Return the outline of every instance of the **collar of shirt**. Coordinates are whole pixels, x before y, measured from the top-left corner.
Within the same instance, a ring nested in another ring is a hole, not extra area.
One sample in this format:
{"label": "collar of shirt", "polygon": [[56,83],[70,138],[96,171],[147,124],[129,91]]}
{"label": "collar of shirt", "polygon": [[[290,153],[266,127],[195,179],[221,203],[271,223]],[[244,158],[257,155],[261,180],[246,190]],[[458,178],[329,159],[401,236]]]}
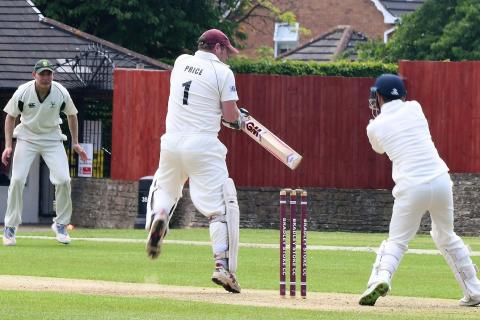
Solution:
{"label": "collar of shirt", "polygon": [[215,54],[208,52],[199,50],[195,52],[195,57],[197,57],[203,59],[214,60],[220,62],[221,62]]}
{"label": "collar of shirt", "polygon": [[391,101],[384,104],[381,108],[381,113],[389,113],[394,111],[397,109],[402,105],[403,105],[404,101],[399,99],[398,99]]}

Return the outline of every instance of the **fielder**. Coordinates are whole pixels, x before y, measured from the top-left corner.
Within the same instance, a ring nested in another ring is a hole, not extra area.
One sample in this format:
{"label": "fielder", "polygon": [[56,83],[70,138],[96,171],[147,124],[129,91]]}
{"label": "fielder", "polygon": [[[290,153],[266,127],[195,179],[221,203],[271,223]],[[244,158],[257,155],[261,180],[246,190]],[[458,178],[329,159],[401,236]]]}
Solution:
{"label": "fielder", "polygon": [[[8,191],[8,195],[3,242],[4,246],[12,246],[16,244],[15,234],[20,223],[23,206],[23,190],[32,162],[38,154],[42,157],[50,170],[50,180],[55,185],[56,215],[52,227],[58,241],[66,245],[71,241],[66,228],[70,221],[72,212],[71,191],[68,160],[63,143],[67,138],[61,131],[60,127],[61,121],[60,112],[66,113],[72,140],[72,148],[78,153],[82,160],[87,160],[87,155],[78,142],[78,129],[77,110],[67,90],[60,84],[53,80],[53,65],[47,60],[40,60],[35,64],[33,74],[34,79],[20,86],[13,95],[4,109],[7,114],[5,121],[5,148],[2,154],[2,163],[7,166],[13,152],[13,138],[17,139],[13,159],[12,174]],[[20,124],[15,127],[15,120],[20,115]]]}
{"label": "fielder", "polygon": [[195,207],[210,220],[210,234],[215,262],[215,270],[212,276],[212,281],[233,293],[239,293],[241,289],[236,277],[239,230],[239,210],[234,182],[229,176],[225,160],[227,149],[217,138],[222,117],[232,128],[239,129],[241,118],[236,102],[238,98],[233,73],[225,63],[230,54],[238,53],[224,33],[216,29],[211,29],[202,34],[198,40],[198,51],[193,55],[183,54],[176,59],[171,75],[168,108],[166,119],[166,132],[161,138],[161,149],[159,167],[155,174],[149,193],[147,207],[146,228],[149,232],[146,249],[149,257],[156,259],[160,253],[162,242],[167,232],[169,220],[181,196],[184,183],[189,177],[190,195]]}
{"label": "fielder", "polygon": [[395,183],[392,193],[395,198],[388,239],[382,242],[377,254],[366,290],[362,295],[359,302],[362,305],[374,305],[378,298],[387,294],[391,287],[391,280],[408,246],[409,241],[415,236],[425,211],[429,211],[432,221],[431,235],[437,247],[454,273],[456,279],[462,289],[464,296],[459,302],[461,306],[474,306],[480,304],[480,282],[477,276],[477,267],[472,262],[468,248],[454,230],[452,182],[448,173],[449,169],[439,155],[431,139],[427,121],[418,102],[414,101],[405,101],[406,93],[403,81],[396,75],[386,74],[379,77],[371,89],[370,106],[375,117],[367,127],[367,135],[374,151],[381,154],[386,153],[392,162],[392,177]]}

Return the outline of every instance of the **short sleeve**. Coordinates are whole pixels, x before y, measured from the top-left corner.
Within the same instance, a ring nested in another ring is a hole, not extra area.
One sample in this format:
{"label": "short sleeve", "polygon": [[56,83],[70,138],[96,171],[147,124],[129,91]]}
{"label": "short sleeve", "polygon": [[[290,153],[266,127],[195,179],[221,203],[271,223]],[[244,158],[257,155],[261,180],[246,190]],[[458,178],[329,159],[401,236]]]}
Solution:
{"label": "short sleeve", "polygon": [[378,153],[382,155],[385,151],[384,152],[383,148],[376,137],[374,128],[375,128],[373,121],[372,123],[371,121],[367,127],[367,134],[368,138],[373,150]]}
{"label": "short sleeve", "polygon": [[228,69],[226,73],[226,76],[224,84],[221,90],[221,94],[220,99],[222,102],[225,101],[236,101],[238,100],[238,96],[236,88],[235,80],[233,72],[229,69]]}
{"label": "short sleeve", "polygon": [[73,101],[69,93],[67,92],[66,91],[65,98],[65,107],[63,111],[66,115],[74,115],[78,113],[78,111],[75,106]]}

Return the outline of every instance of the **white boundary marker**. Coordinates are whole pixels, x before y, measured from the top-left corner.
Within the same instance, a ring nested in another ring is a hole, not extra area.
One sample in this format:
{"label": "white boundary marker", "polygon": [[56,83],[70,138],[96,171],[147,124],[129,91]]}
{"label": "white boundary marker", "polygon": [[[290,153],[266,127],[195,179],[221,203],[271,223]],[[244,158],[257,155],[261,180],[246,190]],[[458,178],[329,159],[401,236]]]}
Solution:
{"label": "white boundary marker", "polygon": [[[316,251],[339,251],[362,252],[376,252],[376,248],[368,247],[333,246],[309,245],[306,249]],[[145,243],[145,239],[133,239],[111,238],[72,238],[72,241],[86,241],[97,242],[120,243]],[[164,240],[165,244],[189,245],[192,246],[211,246],[211,243],[206,241],[169,240]],[[276,244],[243,243],[240,243],[240,247],[249,248],[272,249],[278,249],[280,245]],[[439,251],[435,249],[409,249],[406,253],[426,255],[440,255]],[[55,237],[43,236],[18,236],[16,238],[49,240],[55,240]],[[471,251],[471,256],[480,256],[480,252],[475,252]]]}

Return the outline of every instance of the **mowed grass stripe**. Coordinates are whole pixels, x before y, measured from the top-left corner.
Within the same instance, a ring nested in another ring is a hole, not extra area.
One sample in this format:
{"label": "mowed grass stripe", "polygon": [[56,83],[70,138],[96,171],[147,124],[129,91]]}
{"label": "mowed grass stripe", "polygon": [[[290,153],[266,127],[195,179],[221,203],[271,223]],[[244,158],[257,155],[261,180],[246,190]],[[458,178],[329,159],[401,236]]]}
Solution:
{"label": "mowed grass stripe", "polygon": [[[309,246],[331,246],[354,247],[362,247],[377,248],[380,243],[389,236],[384,233],[360,233],[338,232],[330,232],[308,231],[307,237]],[[75,238],[101,238],[136,239],[140,241],[145,241],[148,233],[142,229],[95,229],[77,228],[70,232],[71,236]],[[277,245],[279,241],[279,231],[274,229],[240,229],[240,239],[242,243],[256,243]],[[208,228],[193,228],[191,229],[170,229],[168,234],[166,240],[196,241],[205,242],[209,242],[209,232]],[[420,249],[435,250],[436,248],[430,236],[426,234],[418,234],[409,244],[409,249]],[[25,227],[21,226],[18,232],[18,236],[53,236],[53,232],[48,227]],[[470,245],[473,251],[480,252],[480,237],[461,237],[465,242]]]}
{"label": "mowed grass stripe", "polygon": [[[308,251],[312,250],[321,251],[346,251],[369,252],[375,252],[377,248],[367,247],[358,247],[336,246],[307,245]],[[145,239],[133,239],[111,238],[86,238],[72,237],[72,240],[77,241],[103,242],[118,243],[145,243]],[[211,246],[211,243],[206,241],[171,240],[166,239],[163,244],[173,244],[193,246]],[[272,249],[278,249],[280,245],[276,244],[244,243],[240,243],[240,247],[249,248]],[[417,254],[436,255],[440,255],[439,251],[435,249],[409,249],[406,253]],[[54,240],[56,237],[42,236],[18,236],[18,238],[25,239]],[[471,251],[471,256],[480,256],[480,252]],[[300,244],[297,240],[297,248],[300,248]]]}

